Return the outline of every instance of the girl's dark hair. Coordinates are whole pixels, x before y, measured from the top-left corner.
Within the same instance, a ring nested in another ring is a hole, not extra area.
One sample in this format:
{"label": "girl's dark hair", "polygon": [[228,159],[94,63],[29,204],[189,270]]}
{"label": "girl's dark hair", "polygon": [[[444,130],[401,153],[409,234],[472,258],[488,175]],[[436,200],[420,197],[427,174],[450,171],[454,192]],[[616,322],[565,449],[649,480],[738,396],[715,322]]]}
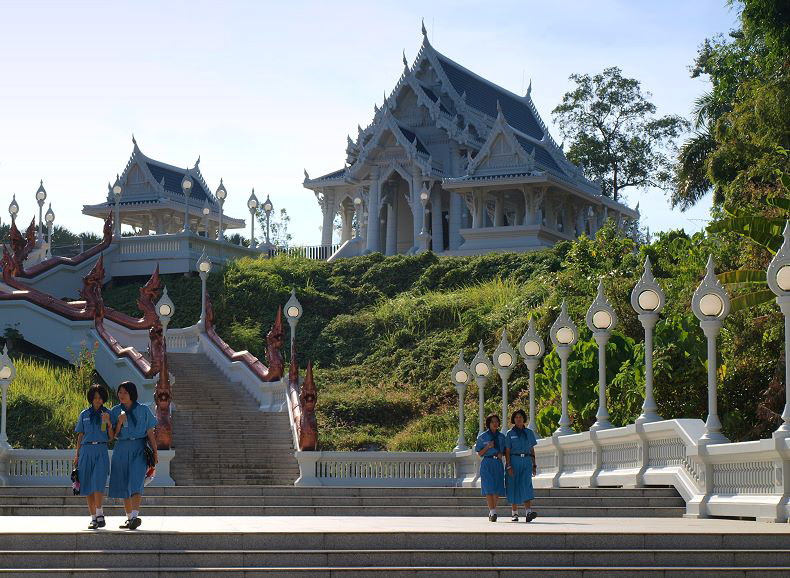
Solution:
{"label": "girl's dark hair", "polygon": [[526,413],[523,409],[519,409],[515,411],[514,411],[511,417],[511,424],[515,424],[515,418],[517,415],[521,415],[525,424],[527,421],[527,417]]}
{"label": "girl's dark hair", "polygon": [[138,397],[137,387],[133,382],[129,381],[125,381],[118,385],[118,389],[123,388],[129,394],[130,398],[133,403],[137,401]]}
{"label": "girl's dark hair", "polygon": [[500,421],[500,428],[501,426],[501,421],[500,417],[496,414],[491,414],[487,416],[485,421],[486,429],[490,429],[490,424],[493,419],[496,419],[499,423]]}
{"label": "girl's dark hair", "polygon": [[106,403],[108,399],[108,392],[106,388],[102,385],[98,384],[93,384],[87,391],[86,395],[88,403],[92,404],[94,398],[97,392],[98,393],[103,403]]}

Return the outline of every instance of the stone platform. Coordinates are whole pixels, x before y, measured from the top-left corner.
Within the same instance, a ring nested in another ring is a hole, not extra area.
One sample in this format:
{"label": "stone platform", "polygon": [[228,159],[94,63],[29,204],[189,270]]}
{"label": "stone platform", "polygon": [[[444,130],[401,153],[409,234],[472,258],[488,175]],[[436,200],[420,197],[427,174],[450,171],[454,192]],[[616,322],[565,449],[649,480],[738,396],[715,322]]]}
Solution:
{"label": "stone platform", "polygon": [[134,571],[135,576],[362,576],[678,576],[787,576],[790,572],[790,525],[712,519],[540,517],[531,524],[512,523],[507,516],[492,524],[484,517],[460,517],[248,516],[146,517],[143,511],[143,525],[135,532],[116,529],[123,519],[116,516],[108,517],[108,528],[97,532],[85,529],[88,517],[0,516],[0,574],[9,575],[83,576],[101,572],[122,575]]}

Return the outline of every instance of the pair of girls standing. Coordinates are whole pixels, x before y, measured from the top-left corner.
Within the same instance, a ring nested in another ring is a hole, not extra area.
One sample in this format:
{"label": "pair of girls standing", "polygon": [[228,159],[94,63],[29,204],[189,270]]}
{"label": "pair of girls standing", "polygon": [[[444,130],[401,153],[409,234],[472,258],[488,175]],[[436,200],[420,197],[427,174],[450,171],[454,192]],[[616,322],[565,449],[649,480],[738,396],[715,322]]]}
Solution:
{"label": "pair of girls standing", "polygon": [[[106,526],[102,507],[103,497],[109,473],[109,497],[123,499],[127,519],[120,529],[137,529],[142,523],[138,516],[147,466],[145,451],[146,442],[150,444],[154,454],[154,461],[159,462],[154,430],[157,421],[150,410],[137,402],[137,388],[131,381],[119,384],[117,392],[120,403],[108,411],[104,406],[109,394],[102,385],[92,385],[86,394],[90,406],[80,414],[75,429],[78,434],[74,463],[78,469],[80,480],[80,495],[86,496],[91,518],[89,529],[98,529]],[[111,470],[107,444],[115,438],[116,442],[113,453]]]}
{"label": "pair of girls standing", "polygon": [[[489,511],[489,521],[494,522],[498,519],[496,509],[499,496],[504,494],[511,505],[511,521],[518,522],[518,505],[524,503],[526,522],[529,523],[538,516],[531,508],[531,500],[535,497],[531,479],[536,473],[536,466],[534,448],[537,442],[534,432],[526,426],[526,413],[520,409],[511,415],[512,428],[504,435],[500,432],[500,418],[494,413],[486,418],[486,430],[477,437],[475,449],[481,458],[480,470],[481,492],[486,498]],[[503,467],[502,456],[506,460]]]}

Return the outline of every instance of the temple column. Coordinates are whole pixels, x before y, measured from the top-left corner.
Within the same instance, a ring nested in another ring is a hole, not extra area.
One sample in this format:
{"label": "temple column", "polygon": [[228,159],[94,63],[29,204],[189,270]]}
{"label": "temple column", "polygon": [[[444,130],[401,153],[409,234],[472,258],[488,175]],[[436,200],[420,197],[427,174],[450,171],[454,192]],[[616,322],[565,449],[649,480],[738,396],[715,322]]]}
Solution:
{"label": "temple column", "polygon": [[397,253],[397,208],[395,204],[397,202],[396,198],[387,203],[386,238],[385,255],[389,256]]}
{"label": "temple column", "polygon": [[578,237],[582,234],[586,232],[585,225],[585,219],[586,205],[577,205],[576,212],[576,236]]}
{"label": "temple column", "polygon": [[449,230],[449,249],[454,250],[461,246],[462,238],[459,231],[463,226],[463,221],[464,203],[459,193],[451,192],[450,197],[448,220]]}
{"label": "temple column", "polygon": [[473,223],[473,228],[477,229],[485,227],[485,211],[484,192],[478,190],[474,190],[475,202],[475,213]]}
{"label": "temple column", "polygon": [[146,236],[150,234],[151,223],[151,219],[149,215],[145,215],[142,220],[141,235],[145,235]]}
{"label": "temple column", "polygon": [[432,250],[435,252],[442,252],[444,248],[443,221],[442,212],[442,192],[440,187],[434,186],[431,193],[431,234]]}
{"label": "temple column", "polygon": [[328,246],[332,244],[332,238],[334,222],[334,218],[336,213],[336,209],[334,199],[334,191],[328,192],[324,189],[323,194],[322,209],[323,213],[322,236],[322,240],[321,244],[324,246]]}
{"label": "temple column", "polygon": [[365,252],[374,252],[379,251],[380,223],[380,183],[378,180],[378,171],[374,171],[371,175],[371,181],[369,190],[368,209],[367,227],[365,232],[366,244]]}
{"label": "temple column", "polygon": [[352,235],[352,223],[353,219],[352,214],[352,210],[345,206],[341,206],[341,244],[351,239]]}
{"label": "temple column", "polygon": [[504,226],[505,221],[504,208],[504,193],[500,192],[495,193],[494,225],[496,227],[500,227]]}

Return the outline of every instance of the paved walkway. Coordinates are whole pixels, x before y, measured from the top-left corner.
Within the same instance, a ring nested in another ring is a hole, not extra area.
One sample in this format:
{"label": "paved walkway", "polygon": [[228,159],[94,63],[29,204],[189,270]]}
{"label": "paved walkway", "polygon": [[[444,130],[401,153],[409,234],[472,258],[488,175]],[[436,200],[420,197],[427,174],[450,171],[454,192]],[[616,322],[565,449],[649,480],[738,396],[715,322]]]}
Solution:
{"label": "paved walkway", "polygon": [[[197,517],[146,517],[144,509],[140,514],[144,524],[137,532],[219,533],[435,533],[500,532],[504,533],[625,534],[787,534],[790,542],[790,523],[775,524],[747,521],[712,519],[645,518],[539,518],[528,525],[522,521],[517,524],[502,516],[497,523],[491,523],[485,518],[455,517],[382,517],[284,516],[254,517],[250,516],[228,517],[201,516]],[[0,516],[0,534],[41,533],[57,534],[90,531],[85,529],[89,517],[63,516],[58,517],[36,516]],[[107,520],[107,528],[101,532],[129,532],[118,528],[125,518],[110,516]]]}

